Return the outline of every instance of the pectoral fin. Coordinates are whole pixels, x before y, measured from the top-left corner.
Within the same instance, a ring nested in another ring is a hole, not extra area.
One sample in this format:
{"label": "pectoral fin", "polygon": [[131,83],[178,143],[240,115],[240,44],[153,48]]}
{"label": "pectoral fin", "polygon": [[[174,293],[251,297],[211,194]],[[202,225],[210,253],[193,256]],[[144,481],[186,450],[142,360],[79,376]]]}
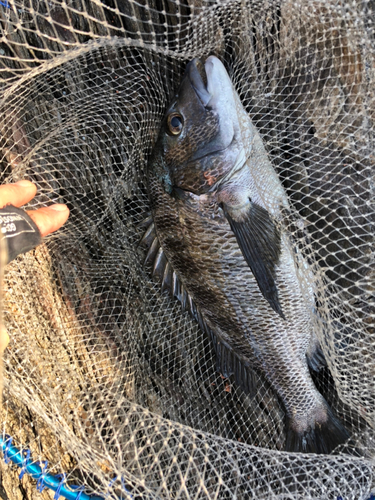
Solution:
{"label": "pectoral fin", "polygon": [[275,267],[279,260],[281,249],[281,243],[279,231],[268,213],[263,207],[252,202],[243,210],[236,212],[224,205],[223,207],[226,217],[237,240],[238,244],[245,259],[256,279],[260,290],[275,312],[285,319],[279,300],[277,287],[275,280],[276,274]]}

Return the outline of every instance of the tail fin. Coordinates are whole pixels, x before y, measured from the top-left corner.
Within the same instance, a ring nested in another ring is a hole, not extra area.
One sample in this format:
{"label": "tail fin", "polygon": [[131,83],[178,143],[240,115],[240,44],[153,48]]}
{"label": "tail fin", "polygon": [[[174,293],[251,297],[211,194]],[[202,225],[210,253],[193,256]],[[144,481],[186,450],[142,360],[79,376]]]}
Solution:
{"label": "tail fin", "polygon": [[285,450],[293,452],[324,454],[329,454],[338,446],[344,443],[349,439],[350,435],[338,418],[333,414],[331,409],[327,405],[327,419],[324,423],[316,422],[314,426],[310,426],[307,430],[298,433],[293,427],[291,419],[287,419],[286,438]]}

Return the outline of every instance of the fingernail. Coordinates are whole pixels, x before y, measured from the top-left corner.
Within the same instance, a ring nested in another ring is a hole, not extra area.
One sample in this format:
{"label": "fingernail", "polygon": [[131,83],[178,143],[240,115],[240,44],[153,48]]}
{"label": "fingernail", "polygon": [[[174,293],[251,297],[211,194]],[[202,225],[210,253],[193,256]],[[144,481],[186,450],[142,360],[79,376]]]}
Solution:
{"label": "fingernail", "polygon": [[59,211],[59,212],[68,210],[68,207],[64,204],[54,204],[47,208],[53,209],[51,210]]}
{"label": "fingernail", "polygon": [[15,184],[19,186],[27,187],[31,187],[29,186],[34,185],[30,182],[32,181],[25,180],[21,180],[15,183]]}

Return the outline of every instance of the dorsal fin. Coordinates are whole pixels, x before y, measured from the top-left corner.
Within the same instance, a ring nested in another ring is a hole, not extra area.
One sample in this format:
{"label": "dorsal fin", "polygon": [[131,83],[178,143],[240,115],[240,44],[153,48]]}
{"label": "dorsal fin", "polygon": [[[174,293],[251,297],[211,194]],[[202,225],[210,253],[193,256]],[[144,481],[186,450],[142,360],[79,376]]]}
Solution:
{"label": "dorsal fin", "polygon": [[170,291],[172,290],[173,282],[173,271],[171,266],[168,260],[167,261],[165,266],[164,273],[162,279],[162,292],[165,290]]}
{"label": "dorsal fin", "polygon": [[158,277],[161,282],[162,291],[166,291],[173,297],[177,298],[181,303],[184,311],[189,311],[212,342],[216,356],[217,371],[227,378],[233,375],[236,383],[247,393],[253,396],[256,390],[256,376],[249,366],[245,365],[233,351],[229,344],[219,338],[211,328],[207,324],[198,308],[191,297],[181,283],[168,260],[159,242],[152,217],[150,216],[141,223],[139,227],[146,228],[145,232],[139,244],[146,246],[147,250],[147,254],[145,260],[145,264],[152,268],[152,274]]}
{"label": "dorsal fin", "polygon": [[180,282],[180,281],[166,257],[157,237],[154,223],[151,216],[148,216],[138,227],[146,228],[145,232],[139,244],[147,247],[147,253],[144,264],[152,267],[152,274],[158,277],[161,282],[162,291],[168,291],[170,295],[178,299],[182,304],[184,310],[188,310],[194,315],[195,306],[192,299]]}

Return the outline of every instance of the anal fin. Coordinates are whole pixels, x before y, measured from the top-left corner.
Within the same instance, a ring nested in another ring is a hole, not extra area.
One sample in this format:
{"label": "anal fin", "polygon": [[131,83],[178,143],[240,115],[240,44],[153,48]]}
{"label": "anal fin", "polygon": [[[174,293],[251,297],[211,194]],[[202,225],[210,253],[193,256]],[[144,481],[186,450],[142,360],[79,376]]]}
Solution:
{"label": "anal fin", "polygon": [[306,356],[309,367],[313,370],[317,372],[327,365],[323,352],[317,338],[314,337],[310,343],[310,345],[306,353]]}

